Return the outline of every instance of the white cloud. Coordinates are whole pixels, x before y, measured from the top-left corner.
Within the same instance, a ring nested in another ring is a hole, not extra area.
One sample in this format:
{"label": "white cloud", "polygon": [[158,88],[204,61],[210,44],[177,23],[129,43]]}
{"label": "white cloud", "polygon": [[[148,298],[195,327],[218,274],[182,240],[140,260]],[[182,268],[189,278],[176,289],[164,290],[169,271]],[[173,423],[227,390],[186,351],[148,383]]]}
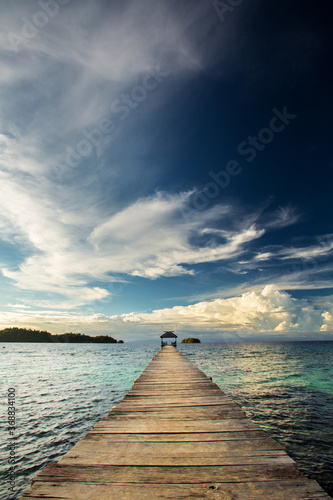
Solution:
{"label": "white cloud", "polygon": [[254,258],[254,260],[259,261],[265,261],[270,259],[273,255],[271,252],[265,252],[257,254]]}
{"label": "white cloud", "polygon": [[17,309],[26,309],[31,307],[24,304],[19,304],[19,303],[17,304],[6,304],[6,307],[9,307]]}
{"label": "white cloud", "polygon": [[281,259],[296,259],[311,260],[322,257],[325,257],[332,253],[333,249],[333,234],[328,234],[323,236],[317,237],[318,243],[303,247],[285,248],[281,253]]}
{"label": "white cloud", "polygon": [[296,208],[292,206],[281,206],[274,212],[268,215],[265,225],[266,227],[277,228],[281,228],[289,226],[294,224],[300,220],[300,216],[297,212]]}
{"label": "white cloud", "polygon": [[225,331],[237,331],[255,334],[265,332],[282,331],[319,331],[321,324],[321,311],[315,308],[305,300],[297,300],[287,293],[277,289],[272,285],[268,285],[260,290],[248,291],[237,297],[200,302],[187,306],[178,306],[153,311],[152,313],[128,314],[113,317],[113,319],[120,319],[125,323],[140,322],[144,324],[178,324],[180,329],[184,327],[190,327],[197,330],[218,332]]}
{"label": "white cloud", "polygon": [[[230,271],[236,274],[246,274],[251,271],[262,272],[262,276],[258,276],[245,286],[261,286],[263,282],[272,281],[280,288],[287,290],[298,289],[302,290],[321,289],[328,289],[332,287],[331,273],[333,268],[330,260],[333,248],[333,234],[325,234],[323,235],[310,237],[298,238],[298,246],[291,246],[289,242],[285,245],[277,245],[261,246],[258,252],[244,260],[238,260],[230,266]],[[267,227],[260,221],[267,233],[273,228],[278,230],[279,226],[272,226],[266,219]],[[308,242],[308,246],[304,244],[304,240]],[[256,223],[258,227],[261,227],[260,223]]]}
{"label": "white cloud", "polygon": [[322,312],[322,317],[323,317],[325,321],[332,321],[333,319],[331,314],[327,311],[323,313]]}
{"label": "white cloud", "polygon": [[5,178],[5,194],[0,203],[6,222],[3,232],[9,241],[12,235],[21,246],[29,248],[31,253],[17,269],[3,267],[2,271],[5,277],[15,280],[17,286],[22,289],[58,293],[68,297],[70,306],[104,298],[109,295],[108,290],[88,285],[91,280],[112,281],[110,274],[124,273],[128,275],[152,278],[193,273],[195,264],[231,259],[241,254],[248,243],[261,237],[264,231],[238,223],[238,228],[216,231],[213,226],[217,223],[223,224],[223,218],[229,219],[233,212],[233,207],[217,206],[204,212],[195,211],[190,219],[184,220],[180,213],[187,203],[192,193],[182,193],[175,195],[160,193],[150,197],[140,199],[106,219],[100,211],[92,212],[89,217],[75,215],[73,224],[70,211],[66,207],[65,214],[56,204],[50,192],[40,197],[36,184],[27,192],[22,185],[12,185],[14,178]]}
{"label": "white cloud", "polygon": [[[190,220],[183,220],[180,216],[180,211],[185,208],[189,193],[184,193],[172,196],[159,193],[153,197],[141,199],[113,216],[94,230],[91,236],[90,240],[98,251],[102,253],[111,253],[114,264],[110,263],[110,271],[113,265],[117,266],[115,270],[139,276],[154,278],[161,276],[170,276],[186,273],[193,273],[191,269],[185,269],[181,264],[192,265],[205,262],[214,262],[220,260],[229,259],[242,253],[245,244],[263,235],[263,230],[259,231],[253,226],[231,231],[219,231],[215,229],[203,228],[203,224],[213,224],[219,217],[223,217],[227,211],[225,206],[218,206],[202,214],[198,210]],[[191,239],[202,234],[206,235],[210,233],[217,237],[204,246],[191,244]]]}
{"label": "white cloud", "polygon": [[333,307],[331,310],[331,313],[328,311],[323,312],[322,315],[324,322],[321,326],[320,330],[325,332],[329,331],[333,331],[333,317],[332,312],[333,314]]}
{"label": "white cloud", "polygon": [[201,302],[185,307],[177,307],[155,311],[149,315],[140,315],[144,320],[149,321],[178,323],[180,327],[184,324],[196,329],[216,331],[243,332],[251,336],[258,333],[281,332],[315,332],[321,330],[321,310],[305,300],[297,300],[287,293],[277,289],[272,285],[268,285],[260,290],[248,291],[237,297]]}
{"label": "white cloud", "polygon": [[177,330],[181,334],[187,332],[220,340],[224,339],[235,340],[239,338],[254,339],[261,335],[265,335],[269,338],[287,338],[291,335],[310,335],[314,340],[319,332],[333,332],[333,323],[332,319],[333,307],[331,303],[330,312],[304,299],[295,299],[289,294],[281,290],[277,290],[273,285],[268,285],[260,290],[246,292],[239,296],[200,302],[190,305],[155,310],[150,313],[128,313],[121,315],[108,316],[103,314],[96,314],[81,316],[74,313],[64,313],[60,311],[25,311],[19,310],[13,313],[3,313],[0,317],[1,324],[5,326],[24,326],[28,324],[35,328],[50,329],[54,334],[66,331],[80,331],[88,334],[107,333],[116,337],[121,337],[126,339],[157,338],[163,325],[170,325],[173,329],[177,324]]}
{"label": "white cloud", "polygon": [[[179,9],[174,9],[165,1],[154,2],[150,1],[124,3],[110,8],[103,2],[83,2],[79,7],[73,3],[60,7],[58,14],[50,19],[48,23],[16,48],[10,41],[7,34],[12,33],[22,37],[25,24],[22,20],[23,16],[31,22],[35,13],[40,10],[38,4],[22,3],[13,9],[8,4],[3,10],[0,23],[3,34],[0,40],[0,50],[4,56],[2,62],[2,83],[10,98],[14,88],[24,82],[30,85],[29,105],[32,109],[30,115],[26,113],[25,119],[29,124],[20,120],[22,131],[29,133],[32,129],[45,137],[45,143],[53,143],[54,148],[65,135],[71,142],[71,134],[78,133],[85,127],[96,125],[100,118],[110,115],[111,102],[136,84],[148,68],[159,66],[181,80],[185,76],[202,70],[208,59],[204,51],[200,50],[188,32],[200,19],[200,29],[209,36],[211,24],[216,22],[214,16],[207,16],[211,6],[194,5],[184,10],[180,16]],[[12,123],[18,107],[27,105],[24,92],[16,92],[15,99],[6,99],[7,123]],[[50,109],[51,101],[57,103]]]}

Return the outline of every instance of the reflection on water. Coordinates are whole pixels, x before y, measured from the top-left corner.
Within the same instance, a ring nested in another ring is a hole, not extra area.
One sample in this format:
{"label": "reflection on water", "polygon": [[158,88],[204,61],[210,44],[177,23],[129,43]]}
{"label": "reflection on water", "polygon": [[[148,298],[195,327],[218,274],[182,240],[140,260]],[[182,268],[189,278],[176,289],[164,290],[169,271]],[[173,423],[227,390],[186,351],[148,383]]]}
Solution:
{"label": "reflection on water", "polygon": [[195,363],[241,406],[248,416],[282,444],[296,461],[303,473],[316,480],[333,496],[333,428],[332,424],[333,406],[333,342],[287,342],[285,343],[258,343],[181,345],[180,349],[184,354],[192,353],[191,361]]}

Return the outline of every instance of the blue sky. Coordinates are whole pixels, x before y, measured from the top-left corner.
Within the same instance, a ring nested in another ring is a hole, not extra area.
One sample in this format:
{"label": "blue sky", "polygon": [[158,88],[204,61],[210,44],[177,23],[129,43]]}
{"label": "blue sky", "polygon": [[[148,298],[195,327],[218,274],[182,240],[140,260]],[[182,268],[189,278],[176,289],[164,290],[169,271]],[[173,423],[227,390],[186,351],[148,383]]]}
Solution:
{"label": "blue sky", "polygon": [[329,64],[332,36],[328,16],[330,2],[247,0],[235,2],[141,0],[133,1],[72,0],[3,2],[0,24],[1,89],[0,134],[1,217],[0,224],[0,327],[19,326],[45,329],[54,333],[74,331],[90,334],[106,333],[129,341],[159,337],[162,328],[176,328],[180,335],[195,334],[208,341],[247,340],[332,339],[333,325],[332,263],[333,247],[332,206],[332,85]]}

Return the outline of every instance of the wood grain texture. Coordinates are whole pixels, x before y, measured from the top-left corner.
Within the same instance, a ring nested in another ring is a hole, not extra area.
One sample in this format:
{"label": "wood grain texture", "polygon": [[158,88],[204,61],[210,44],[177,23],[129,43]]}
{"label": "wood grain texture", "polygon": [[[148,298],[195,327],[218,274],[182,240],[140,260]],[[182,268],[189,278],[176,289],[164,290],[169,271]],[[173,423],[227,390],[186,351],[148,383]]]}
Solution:
{"label": "wood grain texture", "polygon": [[313,481],[295,481],[291,480],[285,481],[284,480],[271,482],[223,483],[213,482],[198,484],[134,484],[114,484],[85,482],[85,483],[70,482],[54,483],[35,483],[34,493],[28,491],[24,498],[32,500],[48,499],[57,500],[71,500],[75,499],[86,500],[157,500],[161,499],[196,500],[204,499],[217,500],[256,500],[260,499],[271,500],[324,500],[328,498],[324,491],[318,488],[318,484]]}
{"label": "wood grain texture", "polygon": [[158,353],[133,385],[132,389],[118,405],[112,408],[108,416],[100,420],[93,429],[55,464],[49,464],[34,478],[32,487],[20,498],[34,500],[45,498],[56,499],[123,500],[164,499],[279,500],[313,500],[330,498],[315,481],[310,481],[299,472],[295,463],[287,454],[282,446],[272,439],[256,424],[247,419],[242,409],[220,390],[216,384],[173,347],[167,346]]}

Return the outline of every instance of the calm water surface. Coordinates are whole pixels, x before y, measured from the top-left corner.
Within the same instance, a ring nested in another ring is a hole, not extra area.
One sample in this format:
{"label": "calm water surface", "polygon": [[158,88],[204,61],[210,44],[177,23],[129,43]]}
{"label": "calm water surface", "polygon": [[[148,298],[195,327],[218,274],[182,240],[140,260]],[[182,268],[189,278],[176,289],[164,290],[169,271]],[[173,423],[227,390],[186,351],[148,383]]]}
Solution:
{"label": "calm water surface", "polygon": [[[29,487],[32,477],[48,463],[56,461],[65,453],[101,419],[130,389],[134,380],[139,376],[159,348],[158,344],[52,344],[4,343],[0,345],[1,381],[1,418],[4,423],[7,412],[7,392],[10,387],[15,389],[16,427],[14,436],[10,436],[7,425],[1,426],[0,447],[2,470],[0,500],[16,499]],[[249,417],[258,423],[273,437],[286,447],[288,452],[297,462],[300,469],[309,477],[315,479],[333,496],[333,381],[333,342],[296,342],[292,343],[247,343],[180,345],[179,350],[216,382],[222,389],[243,407]],[[7,444],[15,442],[16,476],[15,494],[9,491],[9,469],[8,458],[11,450]]]}

